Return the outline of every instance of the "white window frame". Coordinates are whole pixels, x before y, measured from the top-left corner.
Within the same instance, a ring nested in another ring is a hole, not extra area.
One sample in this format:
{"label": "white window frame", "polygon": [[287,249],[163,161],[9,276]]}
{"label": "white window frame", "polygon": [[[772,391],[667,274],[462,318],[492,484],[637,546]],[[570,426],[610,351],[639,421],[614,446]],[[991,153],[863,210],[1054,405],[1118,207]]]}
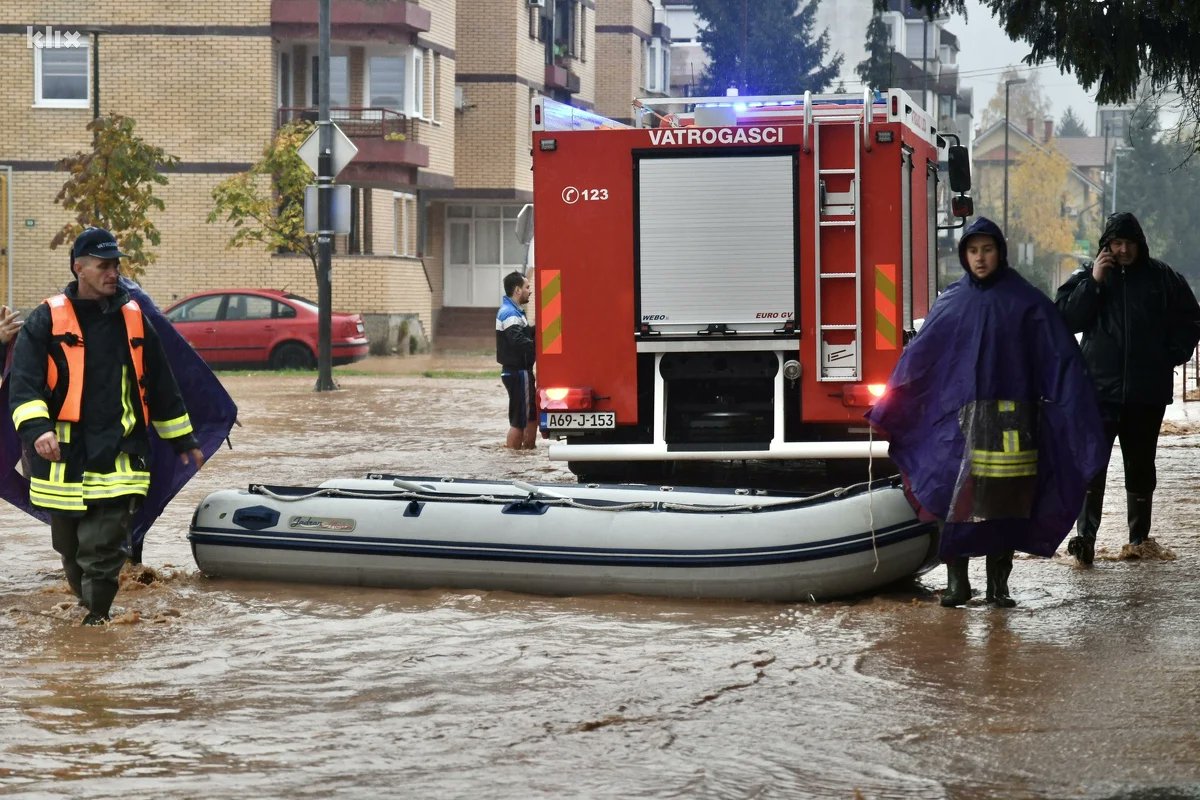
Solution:
{"label": "white window frame", "polygon": [[34,93],[33,106],[41,108],[88,108],[91,102],[92,82],[92,72],[90,46],[90,41],[82,39],[79,45],[69,49],[76,49],[84,51],[85,73],[85,96],[81,99],[46,99],[42,97],[43,85],[43,67],[42,56],[44,45],[33,46],[34,64]]}
{"label": "white window frame", "polygon": [[409,77],[406,81],[406,96],[404,100],[405,113],[409,116],[425,119],[424,110],[425,86],[425,49],[410,46],[408,55]]}
{"label": "white window frame", "polygon": [[415,194],[400,192],[393,192],[394,209],[393,250],[393,256],[413,258],[417,257],[416,246],[416,234],[418,222],[418,199]]}
{"label": "white window frame", "polygon": [[655,39],[649,42],[643,41],[642,51],[643,55],[643,87],[647,92],[662,93],[666,91],[666,84],[663,80],[664,73],[663,66],[667,50],[660,39]]}

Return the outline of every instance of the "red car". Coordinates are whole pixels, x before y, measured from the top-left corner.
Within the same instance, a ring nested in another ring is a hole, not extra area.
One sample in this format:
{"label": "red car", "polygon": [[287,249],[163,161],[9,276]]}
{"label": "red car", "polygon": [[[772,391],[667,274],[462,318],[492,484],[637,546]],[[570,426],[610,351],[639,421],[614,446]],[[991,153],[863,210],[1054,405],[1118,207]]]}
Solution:
{"label": "red car", "polygon": [[[317,365],[318,339],[318,308],[315,303],[297,295],[273,289],[226,289],[201,292],[180,300],[165,311],[165,315],[210,366],[268,366],[274,369],[311,369]],[[368,354],[368,341],[361,315],[334,312],[331,324],[331,348],[333,365],[345,364],[360,360]]]}

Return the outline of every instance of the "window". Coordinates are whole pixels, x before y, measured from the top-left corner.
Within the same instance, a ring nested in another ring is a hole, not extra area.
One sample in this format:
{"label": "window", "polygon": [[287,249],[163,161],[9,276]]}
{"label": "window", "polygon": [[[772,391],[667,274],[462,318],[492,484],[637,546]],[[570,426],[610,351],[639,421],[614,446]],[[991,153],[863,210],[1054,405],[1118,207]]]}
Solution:
{"label": "window", "polygon": [[373,56],[368,59],[369,106],[387,108],[398,111],[403,111],[404,107],[406,68],[406,59],[401,56]]}
{"label": "window", "polygon": [[290,54],[287,52],[280,52],[278,65],[279,73],[279,107],[284,108],[291,106],[291,89],[292,79],[290,61]]}
{"label": "window", "polygon": [[34,46],[35,105],[53,107],[76,108],[86,108],[89,101],[89,46],[81,40],[79,45],[67,47]]}
{"label": "window", "polygon": [[409,116],[424,117],[424,83],[425,79],[424,50],[413,47],[410,51],[411,65],[411,102],[406,104],[406,112]]}
{"label": "window", "polygon": [[410,48],[385,54],[371,55],[366,62],[367,97],[369,106],[387,108],[414,117],[424,117],[425,97],[425,49]]}
{"label": "window", "polygon": [[[331,55],[329,59],[330,81],[330,107],[345,107],[349,105],[350,94],[349,89],[348,55]],[[311,105],[319,106],[319,93],[320,79],[319,60],[318,56],[313,56],[311,74]]]}
{"label": "window", "polygon": [[264,297],[253,295],[239,295],[229,295],[229,301],[226,308],[225,317],[226,321],[241,320],[251,320],[270,319],[278,316],[274,311],[275,301]]}
{"label": "window", "polygon": [[219,309],[226,295],[211,295],[194,299],[175,308],[165,315],[170,322],[204,322],[217,320]]}
{"label": "window", "polygon": [[397,192],[393,194],[394,200],[394,221],[393,256],[416,257],[417,253],[417,234],[418,214],[417,197],[411,194]]}
{"label": "window", "polygon": [[521,205],[490,205],[464,206],[452,205],[447,208],[449,235],[449,260],[452,264],[469,265],[504,265],[516,268],[523,266],[525,258],[525,246],[516,235],[516,221]]}
{"label": "window", "polygon": [[643,42],[642,46],[643,64],[643,87],[649,92],[665,92],[669,77],[669,62],[661,40],[657,38],[651,42]]}

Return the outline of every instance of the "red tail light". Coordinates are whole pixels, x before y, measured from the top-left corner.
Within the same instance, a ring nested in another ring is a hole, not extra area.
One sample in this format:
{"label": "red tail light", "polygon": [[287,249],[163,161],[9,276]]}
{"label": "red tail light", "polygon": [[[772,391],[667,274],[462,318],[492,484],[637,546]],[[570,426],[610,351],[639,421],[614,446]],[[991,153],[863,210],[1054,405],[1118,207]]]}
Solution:
{"label": "red tail light", "polygon": [[871,407],[886,394],[886,384],[854,384],[844,386],[842,396],[843,404],[849,407]]}
{"label": "red tail light", "polygon": [[539,389],[539,406],[541,410],[555,410],[584,411],[591,410],[593,406],[593,393],[591,387],[547,387]]}

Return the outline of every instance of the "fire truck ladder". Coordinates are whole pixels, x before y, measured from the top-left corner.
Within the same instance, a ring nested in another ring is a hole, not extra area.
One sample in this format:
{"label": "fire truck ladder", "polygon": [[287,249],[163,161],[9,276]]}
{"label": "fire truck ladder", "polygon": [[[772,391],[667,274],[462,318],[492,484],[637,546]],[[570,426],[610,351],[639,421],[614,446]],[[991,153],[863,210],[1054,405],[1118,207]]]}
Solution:
{"label": "fire truck ladder", "polygon": [[[814,185],[814,253],[817,284],[815,291],[815,317],[817,322],[816,355],[819,366],[817,380],[821,382],[862,380],[862,297],[861,150],[858,144],[861,135],[864,148],[870,149],[869,128],[873,107],[869,90],[864,95],[861,113],[855,107],[813,110],[811,95],[805,94],[805,135],[811,130]],[[853,163],[822,166],[821,131],[826,125],[853,126]],[[824,235],[833,229],[853,227],[853,270],[848,270],[847,258],[836,264],[825,263],[822,257]],[[825,285],[835,282],[853,282],[854,309],[852,322],[845,322],[845,311],[839,308],[837,316],[821,302]],[[833,193],[822,190],[829,176],[850,176],[849,191]],[[825,333],[833,331],[850,331],[853,338],[849,344],[828,342]]]}

